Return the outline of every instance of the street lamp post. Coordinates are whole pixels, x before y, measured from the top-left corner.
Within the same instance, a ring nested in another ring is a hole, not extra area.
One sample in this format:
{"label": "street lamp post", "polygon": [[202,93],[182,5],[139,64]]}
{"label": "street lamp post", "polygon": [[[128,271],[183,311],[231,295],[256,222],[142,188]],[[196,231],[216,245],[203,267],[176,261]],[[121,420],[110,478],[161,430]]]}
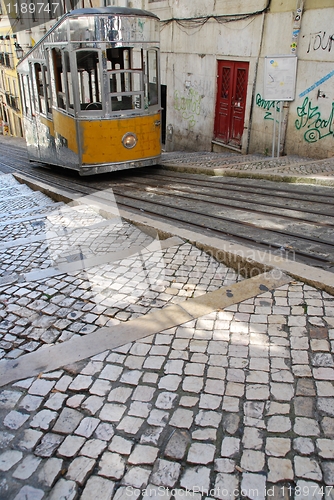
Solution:
{"label": "street lamp post", "polygon": [[16,55],[19,60],[23,57],[24,53],[23,49],[22,48],[18,42],[16,42],[14,43]]}

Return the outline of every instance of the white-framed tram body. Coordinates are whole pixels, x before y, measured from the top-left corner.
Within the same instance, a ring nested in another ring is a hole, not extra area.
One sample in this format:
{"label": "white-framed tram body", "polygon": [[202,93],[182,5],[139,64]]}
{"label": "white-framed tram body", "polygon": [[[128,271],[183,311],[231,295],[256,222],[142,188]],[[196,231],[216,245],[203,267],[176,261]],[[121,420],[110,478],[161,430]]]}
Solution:
{"label": "white-framed tram body", "polygon": [[116,7],[76,9],[64,15],[40,41],[22,58],[17,67],[20,84],[25,134],[29,158],[34,161],[61,166],[76,170],[82,175],[86,175],[157,164],[161,154],[161,111],[159,45],[160,33],[159,17],[145,10]]}

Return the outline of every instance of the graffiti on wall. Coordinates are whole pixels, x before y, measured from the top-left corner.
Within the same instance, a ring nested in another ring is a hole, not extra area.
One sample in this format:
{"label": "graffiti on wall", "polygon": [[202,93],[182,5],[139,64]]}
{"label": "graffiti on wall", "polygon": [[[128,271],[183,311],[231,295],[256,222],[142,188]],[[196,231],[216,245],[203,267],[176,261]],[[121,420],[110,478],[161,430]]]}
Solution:
{"label": "graffiti on wall", "polygon": [[295,126],[297,130],[305,130],[304,135],[305,142],[314,143],[330,135],[334,135],[333,129],[334,109],[334,102],[333,102],[328,116],[324,117],[316,104],[314,107],[311,100],[306,96],[301,106],[297,107],[297,114],[299,118],[295,122]]}
{"label": "graffiti on wall", "polygon": [[[326,31],[320,31],[318,32],[309,34],[309,41],[308,46],[307,53],[310,53],[310,51],[316,51],[320,49],[324,51],[332,52],[331,51],[333,46],[334,38],[334,34],[327,34]],[[305,35],[302,37],[305,38]]]}
{"label": "graffiti on wall", "polygon": [[184,120],[188,121],[189,128],[193,128],[197,121],[197,118],[200,114],[200,108],[202,97],[196,90],[190,88],[186,95],[180,95],[177,89],[174,93],[174,109],[180,112]]}
{"label": "graffiti on wall", "polygon": [[280,102],[278,101],[269,101],[262,98],[261,94],[258,93],[256,96],[256,105],[262,109],[266,112],[264,118],[264,120],[274,120],[273,110],[274,112],[276,106],[276,112],[279,113],[280,111]]}
{"label": "graffiti on wall", "polygon": [[312,85],[301,93],[300,92],[299,97],[302,97],[307,94],[326,81],[334,76],[334,70],[332,71],[323,77]]}

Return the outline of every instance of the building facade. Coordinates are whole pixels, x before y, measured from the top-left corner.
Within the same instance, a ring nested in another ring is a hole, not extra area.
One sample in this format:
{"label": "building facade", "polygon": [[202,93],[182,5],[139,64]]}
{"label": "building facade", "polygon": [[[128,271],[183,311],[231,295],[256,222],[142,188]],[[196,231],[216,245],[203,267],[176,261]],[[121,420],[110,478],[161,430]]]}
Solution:
{"label": "building facade", "polygon": [[16,69],[15,69],[18,59],[16,52],[17,35],[13,33],[9,20],[5,17],[0,24],[0,134],[9,135],[22,136],[21,108],[20,104],[19,91]]}
{"label": "building facade", "polygon": [[[334,30],[332,21],[334,17],[334,0],[204,0],[80,0],[74,3],[69,0],[58,2],[46,1],[42,12],[25,13],[13,11],[20,2],[10,4],[1,0],[2,8],[0,30],[0,108],[4,125],[0,129],[15,135],[21,135],[18,86],[16,81],[17,43],[25,52],[39,40],[64,11],[77,7],[102,6],[113,5],[145,9],[157,14],[161,21],[161,84],[163,107],[163,140],[166,150],[216,151],[229,150],[243,153],[292,154],[308,157],[325,158],[334,155]],[[31,0],[29,7],[40,5],[36,0]],[[13,5],[12,12],[8,15],[8,5]]]}
{"label": "building facade", "polygon": [[124,1],[110,0],[110,4],[125,5],[150,10],[159,16],[161,23],[161,70],[163,95],[166,94],[166,150],[230,150],[245,153],[259,152],[266,154],[294,154],[322,159],[334,154],[334,30],[332,21],[334,17],[334,0],[205,0],[140,0]]}
{"label": "building facade", "polygon": [[20,0],[0,0],[0,134],[23,137],[21,102],[16,66],[20,58],[33,47],[65,12],[74,8],[80,8],[100,5],[100,0],[42,0],[28,0],[24,2]]}

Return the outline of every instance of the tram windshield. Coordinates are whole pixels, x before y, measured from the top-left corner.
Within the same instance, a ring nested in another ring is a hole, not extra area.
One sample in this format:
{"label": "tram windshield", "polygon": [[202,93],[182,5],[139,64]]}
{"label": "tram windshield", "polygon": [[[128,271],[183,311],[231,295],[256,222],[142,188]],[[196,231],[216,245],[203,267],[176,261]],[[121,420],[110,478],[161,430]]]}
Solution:
{"label": "tram windshield", "polygon": [[111,107],[111,111],[117,111],[133,109],[141,109],[143,105],[144,90],[143,71],[143,50],[124,47],[119,48],[110,48],[106,50],[107,60],[107,68],[109,83],[109,92]]}

